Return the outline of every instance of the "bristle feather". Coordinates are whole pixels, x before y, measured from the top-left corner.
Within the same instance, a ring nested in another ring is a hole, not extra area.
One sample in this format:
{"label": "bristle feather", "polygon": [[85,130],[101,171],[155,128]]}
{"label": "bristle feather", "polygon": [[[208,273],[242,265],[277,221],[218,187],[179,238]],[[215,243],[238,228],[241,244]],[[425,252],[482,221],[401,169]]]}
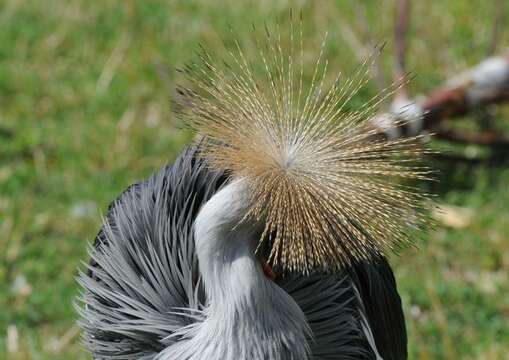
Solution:
{"label": "bristle feather", "polygon": [[[372,98],[355,111],[346,111],[351,100],[369,82],[368,71],[378,54],[368,57],[352,76],[341,83],[342,75],[338,74],[328,89],[325,85],[330,64],[325,57],[325,36],[319,51],[308,90],[304,86],[302,15],[295,40],[293,23],[290,28],[290,50],[284,53],[280,32],[273,37],[268,28],[264,45],[257,42],[260,63],[249,62],[238,41],[227,53],[230,60],[221,66],[205,49],[201,49],[199,57],[202,64],[184,68],[191,85],[179,91],[187,110],[182,113],[187,124],[206,140],[202,143],[202,153],[213,168],[230,170],[233,177],[246,179],[252,204],[246,218],[266,224],[260,240],[270,242],[270,262],[291,271],[334,270],[359,259],[366,259],[389,250],[395,250],[408,241],[409,217],[416,228],[424,224],[423,205],[428,196],[412,188],[400,185],[397,180],[421,180],[430,178],[430,173],[426,168],[415,166],[415,161],[425,153],[420,137],[392,140],[380,140],[380,130],[370,126],[369,120],[380,104],[393,94],[401,83],[394,84]],[[257,78],[255,65],[259,65],[264,75]],[[296,60],[295,41],[301,49]]]}

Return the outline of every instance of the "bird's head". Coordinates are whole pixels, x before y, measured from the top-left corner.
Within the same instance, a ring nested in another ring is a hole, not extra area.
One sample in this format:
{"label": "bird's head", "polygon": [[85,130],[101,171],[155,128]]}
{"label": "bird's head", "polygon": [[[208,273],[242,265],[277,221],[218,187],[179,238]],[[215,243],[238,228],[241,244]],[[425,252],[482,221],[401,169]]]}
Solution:
{"label": "bird's head", "polygon": [[[179,113],[184,120],[200,137],[201,152],[213,169],[227,170],[233,180],[242,182],[249,204],[239,222],[261,225],[260,244],[269,249],[271,265],[291,271],[335,270],[360,259],[370,259],[373,255],[396,249],[407,242],[410,227],[420,227],[423,223],[423,202],[427,197],[412,188],[403,186],[400,180],[425,179],[430,174],[426,169],[415,166],[415,161],[424,152],[419,137],[388,141],[378,136],[378,130],[370,124],[370,119],[382,100],[395,89],[390,89],[377,95],[355,111],[348,110],[352,98],[366,82],[372,58],[368,58],[351,77],[344,79],[338,75],[326,86],[328,75],[322,47],[309,86],[304,85],[302,51],[296,56],[294,49],[284,52],[280,41],[269,37],[266,44],[260,47],[259,62],[247,60],[239,45],[231,51],[227,62],[217,62],[204,51],[201,55],[201,65],[188,66],[185,70],[191,85],[179,88],[181,99]],[[260,78],[256,73],[259,68],[263,69]]]}

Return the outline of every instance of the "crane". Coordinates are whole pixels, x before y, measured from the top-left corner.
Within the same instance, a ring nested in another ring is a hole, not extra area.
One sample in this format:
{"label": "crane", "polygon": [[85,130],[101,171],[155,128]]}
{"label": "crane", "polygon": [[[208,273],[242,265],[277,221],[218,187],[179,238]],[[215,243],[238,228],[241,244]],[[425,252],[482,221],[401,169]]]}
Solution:
{"label": "crane", "polygon": [[259,52],[259,63],[250,61],[238,43],[226,53],[230,62],[218,61],[204,49],[199,56],[200,62],[182,70],[187,83],[179,88],[178,115],[200,138],[181,152],[173,164],[128,188],[111,204],[90,253],[91,261],[78,277],[81,288],[79,311],[84,345],[96,359],[210,360],[371,359],[407,359],[407,340],[404,317],[395,279],[385,254],[409,242],[414,230],[425,227],[425,194],[398,181],[426,179],[430,172],[414,163],[425,151],[418,138],[383,140],[369,122],[370,114],[390,91],[376,96],[358,110],[349,110],[351,100],[366,81],[370,58],[347,80],[339,76],[327,87],[327,66],[322,45],[308,89],[304,84],[304,62],[293,48],[285,54],[277,37],[269,37]]}

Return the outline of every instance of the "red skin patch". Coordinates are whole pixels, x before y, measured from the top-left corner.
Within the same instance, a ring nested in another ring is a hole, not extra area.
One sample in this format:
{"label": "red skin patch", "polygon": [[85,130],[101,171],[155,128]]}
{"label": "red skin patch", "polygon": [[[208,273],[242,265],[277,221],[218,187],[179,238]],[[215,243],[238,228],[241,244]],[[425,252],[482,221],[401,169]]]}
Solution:
{"label": "red skin patch", "polygon": [[265,276],[273,281],[275,280],[277,276],[276,274],[272,268],[264,259],[260,259],[260,260],[264,274],[265,274]]}

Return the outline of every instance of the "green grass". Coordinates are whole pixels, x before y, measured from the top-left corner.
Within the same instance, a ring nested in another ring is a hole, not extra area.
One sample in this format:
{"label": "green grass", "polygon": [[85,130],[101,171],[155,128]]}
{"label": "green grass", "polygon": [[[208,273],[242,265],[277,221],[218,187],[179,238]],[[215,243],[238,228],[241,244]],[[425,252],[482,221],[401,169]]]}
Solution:
{"label": "green grass", "polygon": [[[175,73],[172,69],[194,58],[198,42],[214,50],[237,37],[249,48],[252,22],[262,29],[264,24],[288,24],[288,1],[216,2],[202,1],[98,1],[0,0],[0,359],[88,359],[88,355],[80,349],[78,338],[72,336],[75,317],[72,302],[77,290],[74,278],[80,261],[87,261],[86,244],[94,239],[107,204],[127,186],[170,162],[191,137],[180,129],[171,114],[169,98],[174,88]],[[434,185],[438,203],[454,205],[468,209],[474,215],[464,228],[454,229],[442,224],[419,245],[419,250],[407,250],[393,261],[407,316],[411,359],[503,359],[509,352],[509,171],[505,166],[478,165],[472,166],[432,161],[430,165],[441,170],[440,182]],[[427,91],[448,76],[477,62],[484,57],[489,46],[495,9],[483,0],[468,1],[414,1],[409,48],[409,69],[419,74],[410,87],[415,93]],[[306,51],[316,50],[324,32],[329,31],[327,50],[333,69],[352,70],[358,62],[349,44],[344,40],[337,24],[340,16],[363,40],[390,41],[381,61],[387,78],[391,78],[393,1],[367,1],[364,6],[353,1],[297,2],[291,8],[305,14],[304,34]],[[19,351],[7,355],[6,328],[14,324],[19,332]],[[375,81],[361,98],[376,92]],[[506,41],[509,30],[507,26],[502,29]],[[60,346],[51,346],[60,339]]]}

